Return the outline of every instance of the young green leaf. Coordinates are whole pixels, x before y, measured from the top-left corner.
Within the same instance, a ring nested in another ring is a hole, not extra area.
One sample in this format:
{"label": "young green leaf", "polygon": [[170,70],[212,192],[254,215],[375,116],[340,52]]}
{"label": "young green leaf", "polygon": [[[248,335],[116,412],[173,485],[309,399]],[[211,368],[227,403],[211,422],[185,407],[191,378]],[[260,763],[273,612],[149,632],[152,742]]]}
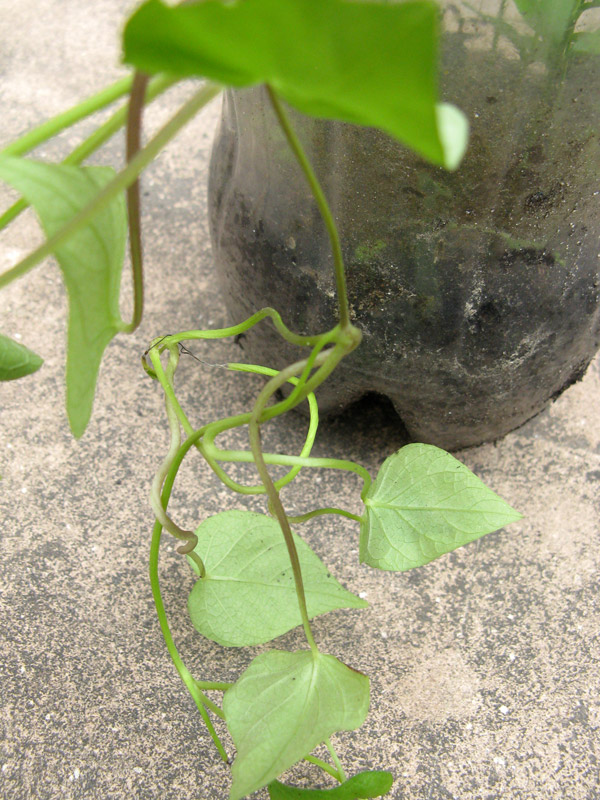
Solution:
{"label": "young green leaf", "polygon": [[600,55],[600,30],[596,30],[594,31],[584,31],[574,34],[572,48],[575,52],[588,54],[589,55]]}
{"label": "young green leaf", "polygon": [[43,363],[43,359],[38,355],[23,345],[4,335],[0,334],[0,381],[7,381],[17,379],[33,373],[39,369]]}
{"label": "young green leaf", "polygon": [[336,731],[352,730],[362,725],[369,709],[369,680],[365,675],[344,665],[333,656],[309,651],[288,652],[270,651],[255,658],[233,687],[225,692],[223,703],[226,722],[238,752],[232,768],[233,782],[229,800],[237,800],[268,784]]}
{"label": "young green leaf", "polygon": [[355,775],[338,786],[328,789],[306,789],[287,786],[277,781],[269,784],[269,790],[270,800],[360,800],[374,798],[382,796],[389,792],[393,783],[393,777],[391,773],[384,771],[367,771]]}
{"label": "young green leaf", "polygon": [[466,151],[468,140],[468,121],[462,112],[452,104],[446,103],[439,103],[436,108],[439,135],[443,145],[445,156],[445,166],[450,170],[458,169]]}
{"label": "young green leaf", "polygon": [[148,73],[166,71],[181,76],[199,75],[239,88],[268,82],[289,104],[308,114],[381,128],[438,165],[455,166],[456,142],[449,154],[438,127],[437,102],[437,34],[439,10],[436,4],[425,0],[391,3],[386,0],[250,0],[231,2],[208,0],[200,3],[170,7],[156,0],[149,0],[131,16],[124,33],[125,61]]}
{"label": "young green leaf", "polygon": [[[55,254],[63,275],[69,298],[69,319],[66,375],[67,393],[67,411],[72,432],[77,438],[83,434],[91,413],[98,369],[104,349],[115,334],[125,328],[119,312],[120,281],[127,230],[124,196],[120,196],[56,250]],[[37,212],[46,235],[50,237],[59,230],[96,196],[115,174],[111,167],[82,167],[48,164],[12,157],[0,157],[0,178],[20,191]]]}
{"label": "young green leaf", "polygon": [[521,518],[519,514],[491,490],[464,465],[448,453],[434,446],[423,444],[412,444],[404,447],[384,462],[374,483],[368,490],[365,501],[366,509],[360,536],[360,560],[379,569],[402,571],[421,566],[446,553]]}
{"label": "young green leaf", "polygon": [[[301,623],[292,569],[280,527],[274,519],[257,513],[240,511],[226,511],[209,518],[197,528],[198,543],[195,549],[205,563],[206,575],[197,581],[189,597],[188,606],[192,623],[202,635],[226,646],[250,646],[269,641]],[[335,609],[365,607],[367,603],[344,589],[330,574],[317,556],[302,539],[294,535],[301,567],[309,616],[313,617]]]}

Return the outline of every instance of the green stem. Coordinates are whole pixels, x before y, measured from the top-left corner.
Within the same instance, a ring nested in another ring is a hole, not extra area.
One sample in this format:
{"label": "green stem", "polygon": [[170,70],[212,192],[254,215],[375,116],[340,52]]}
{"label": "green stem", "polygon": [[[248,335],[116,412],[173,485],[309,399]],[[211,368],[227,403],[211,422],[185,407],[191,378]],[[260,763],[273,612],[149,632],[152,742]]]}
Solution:
{"label": "green stem", "polygon": [[[363,479],[366,491],[372,483],[372,479],[369,473],[363,466],[351,461],[322,457],[305,457],[280,454],[263,453],[264,459],[267,464],[281,466],[296,466],[301,467],[343,470],[355,473]],[[216,448],[215,457],[218,461],[233,463],[253,463],[253,457],[250,451],[222,450]]]}
{"label": "green stem", "polygon": [[[198,430],[194,431],[185,413],[176,398],[172,382],[168,380],[161,363],[159,348],[150,348],[149,353],[153,366],[150,372],[160,382],[164,392],[168,415],[174,414],[188,436],[184,446],[186,452],[193,444],[225,486],[238,493],[245,495],[262,494],[266,491],[264,485],[247,487],[232,480],[217,462],[217,457],[220,452],[208,438],[213,428],[218,427],[220,432],[247,423],[250,417],[249,413],[207,425]],[[173,535],[179,538],[188,538],[191,533],[180,528],[161,510],[159,496],[161,476],[159,471],[155,477],[151,495],[151,502],[156,516]],[[316,430],[309,428],[309,437],[302,452],[310,452]],[[290,481],[289,473],[276,483],[284,485]],[[254,460],[251,453],[246,453],[251,464]],[[170,352],[177,352],[177,346],[172,344]],[[167,465],[171,456],[170,451],[165,460]],[[302,465],[296,465],[296,473]],[[202,572],[205,567],[198,565]],[[234,459],[230,461],[240,461],[244,459]]]}
{"label": "green stem", "polygon": [[340,761],[330,739],[329,738],[325,740],[325,744],[328,749],[332,759],[336,767],[340,777],[340,782],[344,782],[346,780],[346,776]]}
{"label": "green stem", "polygon": [[24,155],[46,141],[84,118],[109,105],[127,94],[130,90],[133,76],[129,75],[121,79],[66,111],[59,114],[11,143],[0,152],[4,156],[20,156]]}
{"label": "green stem", "polygon": [[78,230],[86,224],[115,197],[134,181],[140,173],[161,151],[166,145],[197,113],[205,105],[221,91],[221,87],[210,83],[203,86],[148,143],[137,155],[98,195],[55,234],[47,239],[46,242],[11,269],[0,276],[0,288],[15,279],[24,275],[50,254]]}
{"label": "green stem", "polygon": [[266,318],[270,318],[279,334],[290,343],[301,346],[313,346],[318,343],[324,334],[309,336],[303,336],[292,332],[284,324],[279,313],[271,307],[265,307],[241,323],[226,328],[210,330],[199,330],[185,331],[177,334],[164,337],[157,342],[154,346],[160,345],[161,349],[167,348],[173,344],[178,344],[183,341],[220,339],[238,335],[245,332]]}
{"label": "green stem", "polygon": [[[160,382],[174,412],[187,435],[189,443],[188,448],[193,444],[224,484],[235,492],[246,495],[262,494],[266,491],[263,485],[251,486],[244,486],[232,480],[217,462],[221,451],[214,444],[215,437],[223,432],[248,423],[252,413],[242,414],[212,423],[194,431],[185,413],[176,398],[173,387],[167,379],[160,361],[160,353],[163,348],[164,338],[158,340],[156,345],[152,346],[147,353],[150,357],[153,367],[148,367],[143,359],[145,369]],[[309,393],[308,398],[311,416],[306,440],[301,452],[301,457],[307,457],[312,449],[318,425],[318,409],[314,395]],[[273,376],[280,374],[275,370],[254,365],[233,365],[238,370]],[[278,480],[275,485],[278,490],[289,483],[304,465],[296,464],[289,473]],[[241,458],[229,458],[230,462],[243,461],[253,462],[252,454],[246,451]],[[158,498],[155,487],[152,497],[154,505],[158,508]],[[170,344],[171,348],[177,349],[177,344]],[[290,382],[294,383],[295,379],[291,377]]]}
{"label": "green stem", "polygon": [[272,105],[289,145],[293,152],[308,182],[324,222],[331,243],[338,300],[340,325],[343,330],[349,325],[349,309],[343,260],[339,235],[328,202],[309,161],[283,107],[275,91],[271,86],[267,86],[267,90]]}
{"label": "green stem", "polygon": [[[114,135],[119,130],[123,127],[127,114],[127,106],[123,106],[110,117],[105,123],[100,126],[65,158],[61,163],[69,165],[79,165]],[[149,82],[146,94],[146,103],[150,102],[175,83],[178,79],[165,75],[158,75]],[[22,197],[0,216],[0,231],[4,228],[29,206],[28,202]]]}
{"label": "green stem", "polygon": [[[321,385],[346,355],[358,346],[362,337],[361,332],[355,327],[349,324],[345,330],[339,330],[334,347],[320,354],[313,365],[318,368],[306,382],[295,397],[291,396],[265,409],[262,414],[261,423],[282,414],[298,406],[308,395]],[[274,378],[267,385],[272,384],[279,378]],[[306,360],[301,362],[303,369],[306,364]],[[282,385],[283,380],[274,391]],[[280,375],[287,371],[283,370]]]}
{"label": "green stem", "polygon": [[[131,333],[138,327],[142,319],[144,299],[142,243],[141,238],[141,215],[140,184],[139,177],[127,187],[127,209],[129,232],[129,240],[134,302],[132,321],[126,330]],[[147,75],[136,71],[131,89],[126,128],[126,160],[129,164],[141,149],[142,119],[146,92],[149,79]]]}
{"label": "green stem", "polygon": [[[194,532],[182,529],[171,520],[163,506],[160,494],[163,482],[180,447],[180,429],[179,422],[168,395],[165,390],[165,406],[171,437],[168,453],[156,474],[153,481],[150,498],[155,517],[168,532],[186,543],[177,549],[178,553],[189,556],[198,567],[200,577],[205,576],[205,567],[201,558],[194,550],[198,540]],[[169,355],[169,361],[166,373],[162,369],[159,354],[153,354],[157,371],[157,376],[164,390],[168,386],[172,392],[174,375],[177,366],[179,355],[177,348],[173,348]]]}
{"label": "green stem", "polygon": [[319,354],[327,344],[337,340],[338,330],[335,329],[329,333],[323,335],[318,343],[313,348],[310,355],[306,361],[306,365],[288,398],[288,402],[293,405],[301,394],[315,366],[315,362]]}
{"label": "green stem", "polygon": [[260,477],[265,487],[269,500],[282,531],[293,571],[295,586],[301,618],[307,641],[314,655],[318,655],[318,648],[314,639],[310,625],[300,564],[292,532],[278,493],[271,479],[262,454],[260,439],[260,428],[257,420],[252,420],[249,426],[249,438],[256,466]]}
{"label": "green stem", "polygon": [[[307,397],[309,408],[309,425],[304,444],[300,453],[301,458],[309,457],[315,440],[319,422],[318,405],[314,393],[310,393]],[[278,371],[273,369],[256,365],[242,364],[228,364],[229,368],[236,371],[242,371],[272,377],[278,374]],[[274,482],[275,487],[279,491],[285,486],[292,482],[302,468],[302,465],[295,465],[286,475]],[[262,485],[254,487],[244,487],[245,489],[252,488],[258,490],[254,493],[263,493],[265,488]],[[299,381],[292,377],[287,380],[294,386],[298,386]],[[216,460],[218,460],[218,454],[222,451],[215,447],[217,455]]]}
{"label": "green stem", "polygon": [[[270,505],[279,523],[286,545],[292,568],[300,613],[307,641],[314,655],[318,655],[318,648],[315,642],[310,625],[301,568],[292,532],[278,492],[271,478],[262,452],[260,432],[260,420],[266,405],[274,392],[288,379],[304,369],[306,360],[291,365],[269,381],[258,396],[248,425],[249,429],[249,440],[255,464],[261,480],[266,490]],[[326,354],[320,353],[315,362],[323,359]]]}
{"label": "green stem", "polygon": [[326,762],[319,758],[311,755],[309,755],[304,757],[304,760],[316,765],[339,782],[343,782],[337,770]]}
{"label": "green stem", "polygon": [[325,508],[317,509],[299,516],[288,516],[289,522],[293,524],[300,524],[306,522],[315,517],[330,514],[336,514],[353,520],[358,522],[362,522],[363,518],[343,509],[332,507],[327,507]]}
{"label": "green stem", "polygon": [[340,330],[340,340],[331,350],[319,353],[314,360],[314,366],[318,368],[312,378],[306,382],[294,404],[284,401],[266,410],[266,405],[274,393],[291,377],[303,372],[306,367],[308,359],[294,363],[269,380],[259,395],[253,409],[251,418],[248,424],[250,445],[255,464],[262,482],[265,487],[270,506],[279,522],[285,541],[292,568],[300,613],[306,637],[313,654],[317,655],[319,651],[313,637],[307,610],[306,601],[301,569],[291,528],[277,490],[270,476],[262,450],[260,435],[261,420],[270,418],[298,404],[307,393],[315,388],[327,377],[344,355],[356,346],[360,340],[360,333],[350,324]]}
{"label": "green stem", "polygon": [[[336,345],[332,348],[314,359],[314,366],[319,367],[304,385],[300,387],[300,391],[296,397],[291,396],[273,405],[263,409],[260,420],[261,423],[274,418],[297,406],[312,393],[326,378],[344,356],[358,345],[361,335],[359,330],[350,325],[348,331],[344,333],[338,329],[336,337]],[[211,445],[217,435],[225,431],[249,423],[251,414],[244,413],[210,424],[206,437],[206,442]],[[266,384],[273,387],[269,397],[288,380],[294,377],[296,373],[305,369],[308,360],[304,359],[281,371],[273,372],[274,377]],[[234,363],[228,363],[227,367],[234,370],[244,370],[246,365]]]}
{"label": "green stem", "polygon": [[194,679],[182,660],[173,641],[160,591],[158,572],[158,557],[162,528],[161,524],[157,521],[154,525],[149,564],[151,588],[159,622],[169,654],[179,674],[199,709],[207,708],[224,720],[224,712],[203,694],[203,690],[213,690],[220,689],[225,684],[206,681],[198,681]]}
{"label": "green stem", "polygon": [[[201,681],[194,679],[181,658],[178,652],[172,637],[161,594],[158,573],[158,561],[162,529],[161,523],[157,520],[154,525],[150,552],[149,568],[151,588],[159,622],[168,651],[173,663],[200,712],[212,738],[223,760],[228,764],[228,758],[225,750],[208,716],[206,709],[210,710],[223,720],[224,715],[221,709],[204,695],[203,691],[210,690],[217,690],[224,691],[229,688],[231,684],[221,682]],[[177,453],[171,464],[170,468],[165,480],[161,499],[163,507],[166,510],[176,476],[186,451],[182,448]]]}

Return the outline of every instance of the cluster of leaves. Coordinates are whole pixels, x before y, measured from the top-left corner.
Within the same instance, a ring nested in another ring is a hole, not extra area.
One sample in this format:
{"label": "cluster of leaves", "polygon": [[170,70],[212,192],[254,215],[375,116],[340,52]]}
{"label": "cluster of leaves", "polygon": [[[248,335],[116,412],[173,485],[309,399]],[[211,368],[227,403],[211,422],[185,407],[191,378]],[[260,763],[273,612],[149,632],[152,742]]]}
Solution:
{"label": "cluster of leaves", "polygon": [[[366,602],[343,588],[299,535],[291,534],[293,546],[282,535],[281,519],[253,512],[225,511],[203,521],[193,534],[182,530],[166,515],[168,496],[183,458],[194,445],[209,463],[258,461],[256,452],[219,450],[214,444],[215,433],[251,422],[248,414],[193,429],[174,395],[174,376],[181,340],[210,337],[214,331],[198,331],[161,338],[150,348],[148,372],[163,385],[172,438],[171,446],[155,487],[154,507],[157,512],[154,542],[156,561],[162,526],[194,547],[188,551],[191,568],[199,575],[187,601],[191,620],[199,633],[225,647],[244,647],[268,642],[297,626],[304,625],[310,649],[288,653],[273,649],[255,658],[234,684],[225,688],[222,711],[237,752],[232,771],[231,800],[237,800],[268,784],[272,798],[305,797],[309,800],[324,796],[354,798],[380,796],[392,782],[388,773],[365,773],[346,781],[342,769],[320,764],[341,783],[333,790],[297,790],[272,781],[301,759],[316,760],[309,753],[333,734],[361,726],[369,707],[369,678],[319,650],[311,635],[309,619],[335,609],[365,607]],[[333,459],[309,457],[317,425],[311,427],[303,457],[259,453],[266,462],[314,468],[353,469],[364,478],[364,513],[360,518],[341,509],[316,509],[299,518],[285,517],[287,523],[298,524],[321,513],[340,513],[360,522],[360,561],[378,569],[401,571],[418,567],[521,517],[452,455],[432,445],[410,443],[384,462],[374,483],[360,466]],[[234,490],[257,494],[269,492],[265,484],[254,487],[233,485]],[[275,413],[285,413],[286,400],[268,408]],[[169,352],[169,364],[163,369],[160,352]],[[184,444],[180,444],[180,425],[188,435]],[[310,394],[312,414],[316,416],[314,396]],[[215,732],[211,732],[219,747],[224,749]],[[227,336],[237,328],[217,332]],[[294,566],[293,551],[297,554],[298,570]],[[294,378],[295,388],[302,388],[301,382]],[[303,591],[298,597],[298,578]],[[171,654],[178,658],[171,642]],[[164,613],[158,599],[159,615]]]}
{"label": "cluster of leaves", "polygon": [[[337,608],[361,608],[366,603],[343,588],[291,527],[322,513],[339,513],[360,523],[360,560],[380,570],[414,569],[520,517],[453,456],[429,445],[411,444],[386,460],[374,484],[364,468],[346,461],[310,457],[317,426],[315,389],[360,341],[360,334],[350,323],[337,233],[323,194],[287,120],[282,100],[306,113],[381,128],[437,165],[457,168],[466,147],[467,125],[462,113],[436,99],[438,6],[427,0],[393,3],[382,0],[212,0],[172,7],[156,0],[148,0],[131,16],[124,33],[125,62],[153,77],[146,92],[150,99],[178,79],[197,76],[209,81],[121,171],[79,165],[124,119],[123,109],[62,165],[43,164],[22,156],[63,127],[128,92],[131,82],[121,83],[70,114],[0,152],[0,178],[21,192],[24,199],[0,219],[0,228],[28,202],[35,208],[48,240],[0,279],[0,287],[26,273],[52,252],[57,259],[68,291],[67,409],[73,434],[81,436],[90,418],[97,372],[105,348],[115,334],[135,328],[120,317],[118,299],[128,223],[123,192],[174,135],[223,86],[266,85],[280,123],[314,193],[332,241],[341,321],[329,332],[304,337],[289,332],[275,311],[267,308],[242,324],[219,331],[200,331],[157,339],[148,351],[146,369],[163,386],[172,444],[153,485],[152,500],[157,519],[152,540],[151,581],[159,618],[167,646],[224,760],[228,759],[208,712],[225,719],[236,749],[231,800],[268,785],[272,800],[355,800],[380,796],[390,789],[392,777],[388,772],[366,772],[347,779],[329,739],[334,733],[358,728],[369,712],[369,679],[316,646],[309,619]],[[186,340],[237,335],[268,316],[285,339],[310,351],[307,357],[279,372],[249,365],[230,365],[232,369],[264,373],[271,378],[250,412],[194,429],[175,397],[174,377],[181,346]],[[180,659],[170,633],[158,584],[158,552],[163,528],[179,538],[198,578],[188,600],[191,621],[201,634],[226,647],[245,647],[267,642],[302,624],[310,648],[289,653],[271,649],[254,660],[233,685],[194,679]],[[180,529],[166,512],[169,498],[182,459],[194,447],[227,486],[242,494],[266,494],[271,516],[229,510],[204,521],[195,532]],[[360,517],[342,509],[314,509],[299,519],[286,516],[278,492],[303,468],[335,468],[362,475],[364,512]],[[305,446],[299,456],[262,453],[259,426],[308,398],[313,416]],[[276,778],[303,757],[317,764],[340,782],[336,788],[304,790],[282,785]],[[0,379],[14,379],[37,370],[42,359],[4,335],[0,339]],[[228,462],[255,462],[262,481],[254,488],[234,483],[221,465]],[[225,430],[248,425],[249,451],[227,451],[216,447],[215,438]],[[270,463],[291,467],[285,478],[272,482],[267,467]],[[270,405],[277,389],[287,380],[295,387],[287,399]],[[516,3],[524,17],[533,24],[539,3]],[[333,766],[310,755],[323,742],[330,749]],[[208,690],[224,691],[222,708],[203,694]]]}

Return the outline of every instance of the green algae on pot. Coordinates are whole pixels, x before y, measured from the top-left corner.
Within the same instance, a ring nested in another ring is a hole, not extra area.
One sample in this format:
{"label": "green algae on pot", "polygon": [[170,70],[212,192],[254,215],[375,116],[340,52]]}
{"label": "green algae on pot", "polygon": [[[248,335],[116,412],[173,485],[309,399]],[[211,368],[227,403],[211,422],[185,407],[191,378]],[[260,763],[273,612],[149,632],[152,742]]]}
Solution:
{"label": "green algae on pot", "polygon": [[[582,375],[600,344],[599,234],[600,230],[600,106],[600,57],[585,50],[587,30],[597,28],[597,12],[581,12],[582,5],[552,1],[536,5],[538,17],[521,2],[445,3],[440,77],[442,96],[467,112],[471,127],[470,145],[462,166],[452,174],[428,163],[381,132],[293,114],[294,122],[332,207],[344,246],[352,320],[363,331],[363,345],[349,357],[344,374],[334,374],[318,395],[321,410],[334,412],[371,391],[389,396],[412,438],[452,449],[494,439],[525,422]],[[213,247],[229,313],[237,320],[267,302],[276,306],[292,329],[304,332],[333,324],[335,297],[328,241],[313,200],[288,149],[261,88],[227,92],[211,165],[210,204]],[[290,349],[269,329],[249,330],[243,346],[251,359],[279,366],[290,361]]]}

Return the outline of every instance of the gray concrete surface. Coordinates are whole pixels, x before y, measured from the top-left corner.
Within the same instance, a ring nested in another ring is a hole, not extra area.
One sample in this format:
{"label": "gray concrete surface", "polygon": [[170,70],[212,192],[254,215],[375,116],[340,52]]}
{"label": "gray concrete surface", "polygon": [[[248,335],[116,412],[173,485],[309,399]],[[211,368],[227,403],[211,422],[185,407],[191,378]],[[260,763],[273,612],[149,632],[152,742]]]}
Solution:
{"label": "gray concrete surface", "polygon": [[[0,327],[41,353],[47,361],[38,375],[0,387],[0,566],[1,693],[0,796],[17,800],[176,800],[211,800],[228,796],[228,777],[166,653],[153,609],[146,566],[152,520],[147,498],[150,481],[167,445],[160,393],[139,368],[139,357],[151,337],[186,328],[222,325],[224,313],[212,272],[205,216],[206,161],[217,110],[215,105],[165,153],[146,179],[144,210],[148,283],[146,320],[133,337],[117,339],[106,353],[91,427],[78,443],[71,438],[63,410],[65,298],[56,266],[45,264],[1,294]],[[323,519],[304,528],[306,538],[348,588],[366,593],[370,609],[326,615],[314,624],[321,646],[372,677],[372,707],[363,731],[337,737],[346,769],[389,768],[395,773],[393,800],[593,800],[599,797],[599,661],[600,363],[597,359],[583,379],[540,416],[499,442],[464,451],[458,456],[525,515],[523,521],[409,574],[378,573],[357,564],[357,529],[351,521]],[[0,145],[119,75],[117,37],[127,3],[120,0],[4,0],[0,4]],[[239,653],[200,639],[185,616],[185,599],[193,581],[188,569],[166,541],[159,570],[175,637],[195,674],[233,681],[259,648]],[[322,426],[315,453],[358,459],[374,473],[385,457],[402,444],[402,435],[384,406],[364,406]],[[243,407],[258,389],[255,381],[188,360],[181,366],[181,399],[197,423]],[[243,506],[227,495],[197,459],[189,460],[174,501],[178,519],[190,525],[223,508]],[[33,215],[26,214],[0,239],[0,268],[9,267],[39,239]],[[325,472],[316,478],[321,500],[357,510],[355,479]],[[272,445],[295,453],[301,445],[305,422],[292,415],[265,434]],[[231,342],[196,348],[207,361],[218,363],[243,355]],[[310,479],[303,475],[285,497],[290,509],[309,508]],[[79,131],[40,151],[42,156],[63,152],[76,142]],[[183,88],[149,115],[151,128],[174,106]],[[319,776],[305,763],[289,776],[299,783]],[[302,646],[301,633],[291,632],[276,643],[282,647]],[[115,141],[98,159],[110,164],[121,145]],[[1,186],[0,208],[15,196]]]}

